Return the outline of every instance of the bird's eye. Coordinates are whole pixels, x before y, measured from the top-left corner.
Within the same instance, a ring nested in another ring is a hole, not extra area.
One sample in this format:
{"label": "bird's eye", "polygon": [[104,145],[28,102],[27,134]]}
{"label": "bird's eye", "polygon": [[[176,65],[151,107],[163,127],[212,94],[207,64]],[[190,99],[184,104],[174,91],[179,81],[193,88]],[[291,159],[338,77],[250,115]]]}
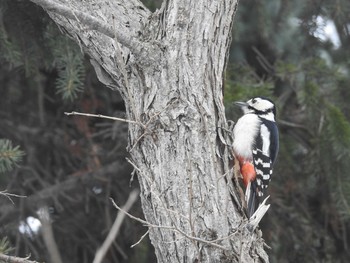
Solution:
{"label": "bird's eye", "polygon": [[254,104],[256,103],[256,99],[254,98],[252,101],[253,105]]}

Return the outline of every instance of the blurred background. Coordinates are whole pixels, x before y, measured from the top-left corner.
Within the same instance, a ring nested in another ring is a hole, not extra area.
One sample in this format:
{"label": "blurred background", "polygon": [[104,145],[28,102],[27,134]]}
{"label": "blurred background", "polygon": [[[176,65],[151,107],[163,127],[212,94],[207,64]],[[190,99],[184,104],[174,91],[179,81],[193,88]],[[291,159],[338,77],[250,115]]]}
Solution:
{"label": "blurred background", "polygon": [[[111,196],[120,206],[125,203],[131,190],[138,187],[137,178],[132,176],[132,167],[126,162],[127,124],[107,120],[74,116],[68,118],[63,112],[78,111],[124,117],[124,105],[118,93],[100,84],[89,61],[76,44],[63,35],[42,9],[26,0],[1,0],[0,5],[0,192],[0,252],[23,257],[30,255],[32,260],[50,262],[45,235],[39,216],[45,208],[50,215],[53,234],[63,262],[91,262],[98,247],[102,244],[117,214],[109,199]],[[236,120],[241,113],[231,103],[237,100],[246,100],[255,95],[271,97],[276,103],[278,108],[278,122],[281,135],[280,150],[269,192],[271,207],[261,224],[271,262],[350,262],[350,75],[350,2],[346,0],[267,0],[246,0],[239,3],[232,34],[232,42],[225,80],[224,93],[228,119]],[[104,262],[155,262],[154,252],[148,237],[135,247],[130,248],[147,230],[139,223],[126,218],[121,232],[109,252]],[[152,11],[160,6],[161,0],[143,1]],[[139,201],[133,206],[131,213],[142,218],[141,206]],[[28,197],[11,197],[12,201],[5,197],[5,192]]]}

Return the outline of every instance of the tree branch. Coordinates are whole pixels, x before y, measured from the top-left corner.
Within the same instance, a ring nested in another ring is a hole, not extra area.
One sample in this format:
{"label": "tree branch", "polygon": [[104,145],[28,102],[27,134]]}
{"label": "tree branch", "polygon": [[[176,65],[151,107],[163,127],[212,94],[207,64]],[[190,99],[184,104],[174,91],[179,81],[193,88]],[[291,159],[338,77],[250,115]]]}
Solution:
{"label": "tree branch", "polygon": [[50,0],[30,0],[48,11],[62,16],[68,19],[71,19],[80,23],[86,26],[91,30],[97,31],[111,38],[116,38],[121,44],[129,49],[133,54],[141,56],[144,49],[144,44],[137,39],[131,35],[118,30],[112,26],[86,13],[70,8],[66,6]]}
{"label": "tree branch", "polygon": [[0,253],[0,260],[1,262],[16,263],[38,263],[37,261],[33,261],[27,259],[30,257],[24,258],[17,257],[13,256],[10,256]]}
{"label": "tree branch", "polygon": [[[114,162],[99,169],[95,171],[89,172],[80,176],[69,176],[67,180],[63,181],[51,186],[38,191],[31,195],[26,198],[21,199],[28,211],[35,211],[39,208],[37,204],[49,203],[53,199],[57,199],[62,196],[68,193],[74,193],[81,190],[77,190],[81,187],[89,184],[108,174],[120,174],[121,176],[129,172],[130,166],[125,163]],[[0,225],[5,225],[9,223],[9,222],[13,222],[14,218],[19,217],[20,212],[19,207],[12,204],[4,204],[0,206]]]}
{"label": "tree branch", "polygon": [[108,36],[112,38],[116,35],[123,45],[127,46],[130,41],[130,37],[123,35],[125,34],[119,35],[119,32],[114,32],[113,28],[107,24],[83,12],[76,10],[72,10],[65,6],[58,3],[47,0],[30,0],[48,11],[58,14],[70,19],[76,20],[81,23],[88,27],[92,30],[95,30]]}
{"label": "tree branch", "polygon": [[[115,239],[120,229],[122,223],[125,217],[125,213],[121,212],[119,212],[117,217],[108,235],[103,244],[98,250],[95,256],[93,263],[98,263],[102,262],[103,259],[109,248]],[[132,206],[136,200],[139,194],[137,190],[134,190],[129,196],[129,197],[126,203],[123,208],[127,212]]]}
{"label": "tree branch", "polygon": [[42,225],[42,233],[43,239],[51,259],[51,263],[62,263],[62,259],[56,242],[55,240],[49,213],[48,208],[46,205],[39,210],[37,214],[38,214],[40,221]]}
{"label": "tree branch", "polygon": [[9,200],[13,205],[14,203],[14,202],[11,197],[13,197],[24,198],[28,196],[19,195],[11,193],[8,193],[7,190],[3,190],[5,191],[0,191],[0,195],[4,196],[9,199]]}
{"label": "tree branch", "polygon": [[77,115],[89,117],[93,117],[107,119],[129,123],[136,124],[142,126],[144,128],[145,128],[144,125],[139,122],[134,121],[120,118],[110,116],[99,114],[82,113],[73,111],[71,112],[64,112],[65,115],[69,116],[73,115]]}

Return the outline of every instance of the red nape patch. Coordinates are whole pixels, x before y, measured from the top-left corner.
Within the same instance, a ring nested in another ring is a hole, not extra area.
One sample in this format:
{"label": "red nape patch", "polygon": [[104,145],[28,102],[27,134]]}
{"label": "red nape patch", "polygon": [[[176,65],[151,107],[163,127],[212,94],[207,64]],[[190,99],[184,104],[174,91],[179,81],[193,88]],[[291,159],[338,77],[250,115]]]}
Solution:
{"label": "red nape patch", "polygon": [[256,174],[253,163],[248,162],[241,164],[241,168],[240,170],[243,178],[243,182],[245,186],[247,186],[249,182],[254,181],[256,177]]}

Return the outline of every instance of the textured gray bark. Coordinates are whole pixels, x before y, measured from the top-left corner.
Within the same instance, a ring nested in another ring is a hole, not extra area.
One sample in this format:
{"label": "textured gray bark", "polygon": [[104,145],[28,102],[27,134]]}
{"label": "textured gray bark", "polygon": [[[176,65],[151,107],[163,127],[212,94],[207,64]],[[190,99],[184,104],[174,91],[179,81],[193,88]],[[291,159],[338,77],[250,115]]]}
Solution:
{"label": "textured gray bark", "polygon": [[245,228],[246,220],[237,202],[233,202],[238,194],[234,187],[229,187],[232,172],[229,168],[229,152],[224,143],[226,123],[223,101],[223,79],[233,19],[238,0],[169,0],[164,2],[161,9],[153,13],[136,0],[97,1],[93,0],[31,0],[47,10],[49,14],[82,48],[90,57],[100,80],[110,87],[118,90],[124,97],[128,118],[140,124],[129,123],[129,150],[139,177],[142,205],[146,220],[150,223],[150,237],[159,262],[268,262],[268,258],[263,248],[263,241],[257,232],[251,233]]}

